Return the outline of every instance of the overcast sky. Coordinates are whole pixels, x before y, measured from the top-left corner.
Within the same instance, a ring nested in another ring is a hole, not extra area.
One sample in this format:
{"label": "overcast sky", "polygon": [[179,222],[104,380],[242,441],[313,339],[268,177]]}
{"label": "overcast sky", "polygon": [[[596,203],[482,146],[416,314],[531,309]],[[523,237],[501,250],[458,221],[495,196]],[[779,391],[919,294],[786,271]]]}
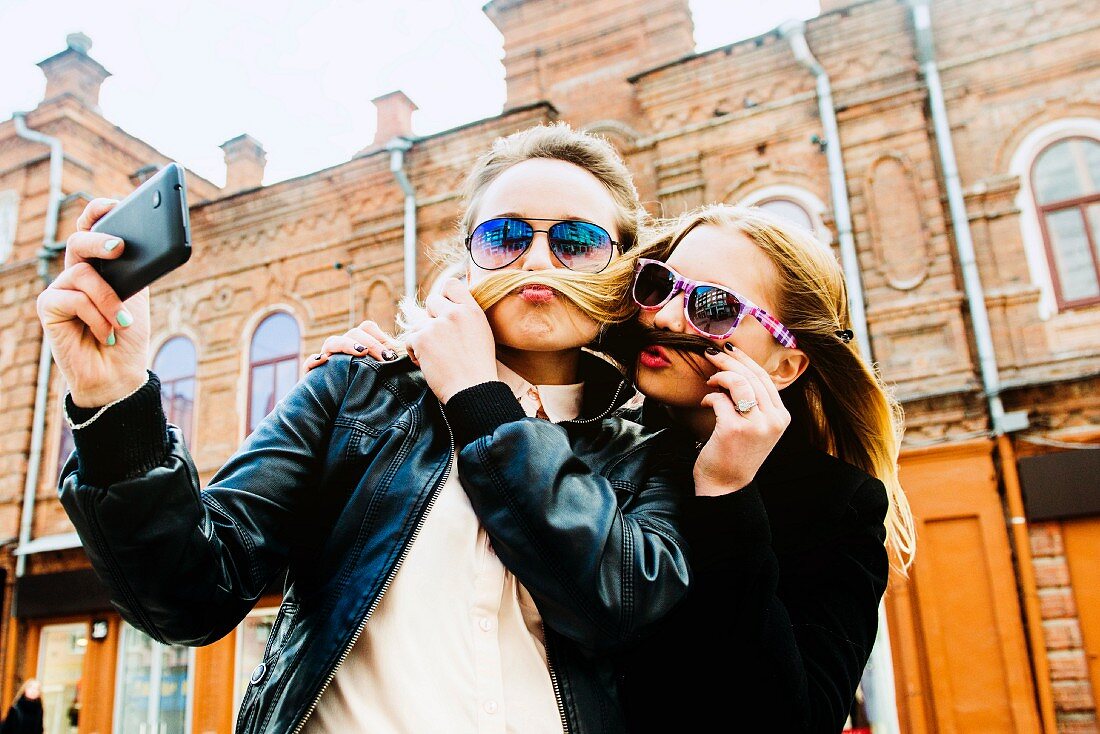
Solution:
{"label": "overcast sky", "polygon": [[[371,98],[400,88],[420,107],[412,122],[416,134],[429,134],[501,112],[505,96],[502,37],[481,10],[483,0],[399,0],[391,3],[360,0],[262,0],[167,2],[138,1],[0,0],[0,121],[39,104],[46,84],[36,63],[64,49],[66,34],[80,30],[94,40],[90,55],[114,74],[103,85],[99,103],[106,118],[219,185],[225,181],[224,164],[219,144],[244,132],[260,140],[269,155],[264,181],[268,184],[343,162],[371,142],[376,122]],[[691,0],[698,51],[765,33],[789,17],[809,18],[818,14],[819,0]]]}

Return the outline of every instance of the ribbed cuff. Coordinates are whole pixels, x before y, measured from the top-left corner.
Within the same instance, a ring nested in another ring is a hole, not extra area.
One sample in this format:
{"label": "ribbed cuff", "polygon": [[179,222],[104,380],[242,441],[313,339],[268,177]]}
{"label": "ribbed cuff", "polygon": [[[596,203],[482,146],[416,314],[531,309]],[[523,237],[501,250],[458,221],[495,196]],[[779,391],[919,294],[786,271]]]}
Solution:
{"label": "ribbed cuff", "polygon": [[738,491],[718,496],[693,496],[688,503],[684,519],[686,538],[692,550],[693,562],[701,566],[742,555],[745,548],[771,542],[771,533],[766,510],[755,483],[751,483]]}
{"label": "ribbed cuff", "polygon": [[490,435],[500,426],[510,422],[521,420],[527,416],[519,402],[505,383],[498,381],[490,381],[462,390],[450,398],[443,409],[450,425],[456,442],[456,449],[460,450],[470,443],[485,435]]}
{"label": "ribbed cuff", "polygon": [[[169,452],[166,421],[161,402],[159,378],[150,371],[148,381],[134,393],[108,409],[87,427],[72,431],[78,462],[78,473],[83,484],[104,487],[139,476],[163,464]],[[73,403],[71,395],[65,396],[65,409],[72,422],[79,424],[94,416],[99,408],[82,408]]]}

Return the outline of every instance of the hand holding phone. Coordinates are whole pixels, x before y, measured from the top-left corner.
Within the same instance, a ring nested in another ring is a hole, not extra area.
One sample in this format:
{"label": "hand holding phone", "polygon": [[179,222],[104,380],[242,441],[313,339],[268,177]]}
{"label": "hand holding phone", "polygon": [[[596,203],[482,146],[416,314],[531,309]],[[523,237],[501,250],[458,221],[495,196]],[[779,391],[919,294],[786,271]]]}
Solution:
{"label": "hand holding phone", "polygon": [[91,231],[116,236],[126,243],[125,251],[117,259],[93,261],[97,271],[123,301],[188,260],[191,252],[189,217],[183,168],[173,161],[146,181],[91,227]]}
{"label": "hand holding phone", "polygon": [[89,203],[77,221],[77,231],[67,240],[64,271],[38,296],[37,310],[58,365],[78,407],[104,406],[133,392],[145,382],[150,332],[147,284],[186,261],[190,253],[190,236],[182,169],[172,163],[121,202],[98,198]]}

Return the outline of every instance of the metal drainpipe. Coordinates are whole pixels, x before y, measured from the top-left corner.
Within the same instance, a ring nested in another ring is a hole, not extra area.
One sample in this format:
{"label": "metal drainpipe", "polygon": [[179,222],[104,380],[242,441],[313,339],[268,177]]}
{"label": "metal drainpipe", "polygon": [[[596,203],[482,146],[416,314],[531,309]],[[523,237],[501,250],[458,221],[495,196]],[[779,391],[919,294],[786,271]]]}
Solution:
{"label": "metal drainpipe", "polygon": [[930,0],[907,0],[913,20],[918,61],[927,86],[929,103],[948,200],[952,225],[978,351],[980,370],[991,418],[992,428],[1000,456],[1023,602],[1023,612],[1026,625],[1043,731],[1053,734],[1058,728],[1045,643],[1041,626],[1042,619],[1030,547],[1030,540],[1012,444],[1006,433],[1027,427],[1026,411],[1016,411],[1006,416],[1000,394],[1001,390],[994,346],[970,230],[968,217],[955,155],[941,82],[936,63],[932,29]]}
{"label": "metal drainpipe", "polygon": [[1001,389],[984,293],[980,280],[946,109],[941,82],[934,54],[929,0],[907,0],[912,13],[918,59],[928,90],[929,104],[948,201],[950,216],[978,353],[980,373],[990,412],[994,436],[1004,433],[1004,410],[1000,395]]}
{"label": "metal drainpipe", "polygon": [[[829,77],[809,48],[805,35],[805,21],[792,18],[778,27],[779,36],[787,39],[796,60],[814,75],[819,112],[825,138],[824,145],[828,166],[831,197],[838,234],[840,252],[848,293],[852,329],[855,334],[861,355],[868,364],[873,363],[867,324],[862,283],[852,224],[841,144]],[[876,732],[883,734],[898,734],[900,727],[898,719],[891,647],[884,604],[880,603],[878,611],[879,624],[875,642],[862,681],[867,698],[869,716]]]}
{"label": "metal drainpipe", "polygon": [[390,153],[390,169],[405,195],[404,204],[404,292],[407,297],[415,298],[417,294],[417,256],[416,249],[417,233],[416,210],[416,194],[404,168],[405,154],[413,145],[411,140],[401,137],[395,137],[385,147]]}
{"label": "metal drainpipe", "polygon": [[780,25],[778,29],[780,36],[787,39],[796,60],[813,74],[816,84],[819,113],[824,135],[824,151],[827,158],[831,196],[838,236],[841,261],[845,276],[851,314],[851,327],[855,334],[861,354],[868,364],[872,362],[861,276],[853,231],[842,151],[829,78],[810,50],[805,37],[805,21],[792,19]]}
{"label": "metal drainpipe", "polygon": [[[32,424],[31,445],[25,484],[19,536],[19,548],[23,547],[30,541],[35,507],[35,495],[40,473],[44,432],[52,358],[49,342],[44,332],[42,337]],[[13,115],[16,133],[22,138],[49,146],[51,150],[50,159],[50,186],[42,249],[37,253],[38,263],[38,273],[47,287],[51,283],[50,262],[53,256],[64,249],[56,244],[56,238],[61,198],[61,183],[63,168],[63,151],[60,139],[29,129],[26,125],[25,114],[20,112]],[[25,573],[26,555],[17,555],[16,570],[17,579]]]}

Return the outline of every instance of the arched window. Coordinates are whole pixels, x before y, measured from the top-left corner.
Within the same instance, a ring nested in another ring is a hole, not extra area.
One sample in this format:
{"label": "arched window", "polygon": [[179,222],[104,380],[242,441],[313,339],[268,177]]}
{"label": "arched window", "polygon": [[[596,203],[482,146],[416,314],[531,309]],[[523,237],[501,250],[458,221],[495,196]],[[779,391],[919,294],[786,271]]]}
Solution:
{"label": "arched window", "polygon": [[787,220],[796,223],[811,232],[815,231],[814,222],[809,212],[800,204],[792,199],[784,198],[771,198],[758,203],[755,205]]}
{"label": "arched window", "polygon": [[288,393],[298,379],[299,359],[299,330],[295,319],[286,312],[276,312],[264,319],[257,328],[252,338],[250,350],[248,418],[247,430],[250,434],[271,411],[279,400]]}
{"label": "arched window", "polygon": [[15,240],[16,228],[18,221],[19,197],[15,190],[0,191],[0,263],[5,262],[11,254]]}
{"label": "arched window", "polygon": [[183,434],[188,448],[192,447],[193,415],[195,392],[196,352],[192,343],[187,337],[177,336],[171,338],[161,346],[154,361],[153,370],[161,380],[161,394],[163,409],[168,422],[179,427]]}
{"label": "arched window", "polygon": [[67,383],[61,378],[59,388],[59,407],[60,413],[58,417],[60,426],[57,467],[57,477],[59,480],[66,461],[75,447],[72,431],[65,417],[65,396],[68,391]]}
{"label": "arched window", "polygon": [[1100,303],[1100,141],[1086,137],[1068,137],[1050,144],[1036,157],[1031,173],[1031,184],[1058,305],[1062,308]]}
{"label": "arched window", "polygon": [[825,203],[807,189],[788,184],[775,184],[754,190],[736,202],[743,206],[755,206],[767,210],[771,213],[804,228],[815,236],[818,241],[827,246],[832,243],[832,233],[824,223],[823,216],[826,210]]}

